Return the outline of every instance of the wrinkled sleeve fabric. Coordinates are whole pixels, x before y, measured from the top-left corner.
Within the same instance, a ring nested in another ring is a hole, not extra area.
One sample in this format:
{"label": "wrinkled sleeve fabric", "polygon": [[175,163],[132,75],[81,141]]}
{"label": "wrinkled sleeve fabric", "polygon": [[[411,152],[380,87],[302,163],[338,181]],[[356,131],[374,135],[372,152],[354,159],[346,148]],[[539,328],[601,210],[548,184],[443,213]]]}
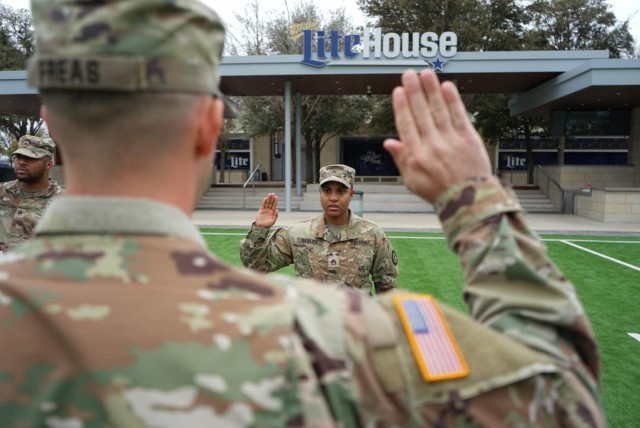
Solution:
{"label": "wrinkled sleeve fabric", "polygon": [[0,243],[4,244],[5,246],[9,244],[9,235],[8,231],[12,220],[12,214],[10,209],[8,205],[4,203],[4,199],[8,197],[6,187],[7,189],[7,183],[0,183]]}
{"label": "wrinkled sleeve fabric", "polygon": [[391,290],[397,287],[397,278],[399,273],[397,256],[390,241],[381,229],[376,238],[376,249],[371,273],[376,292],[381,293]]}
{"label": "wrinkled sleeve fabric", "polygon": [[[341,289],[337,293],[335,287],[304,280],[294,283],[299,295],[294,306],[296,354],[294,359],[297,370],[298,393],[306,415],[305,426],[382,427],[423,426],[411,420],[410,410],[402,393],[392,394],[387,392],[377,373],[373,360],[373,347],[382,346],[393,351],[396,345],[396,338],[387,315],[375,300],[361,295],[352,289]],[[329,420],[321,420],[322,413],[330,415]],[[399,370],[392,370],[396,378],[400,377]]]}
{"label": "wrinkled sleeve fabric", "polygon": [[245,238],[240,241],[240,254],[241,260],[244,266],[263,273],[272,272],[287,266],[293,262],[292,248],[289,242],[289,234],[288,229],[280,228],[271,231],[267,228],[256,226],[254,223]]}
{"label": "wrinkled sleeve fabric", "polygon": [[513,191],[494,177],[467,180],[449,189],[436,200],[435,206],[450,246],[460,257],[465,279],[464,297],[472,317],[479,322],[548,356],[560,366],[575,371],[595,395],[598,395],[599,369],[600,361],[597,344],[590,323],[578,298],[574,287],[549,258],[544,244],[526,225],[523,211]]}

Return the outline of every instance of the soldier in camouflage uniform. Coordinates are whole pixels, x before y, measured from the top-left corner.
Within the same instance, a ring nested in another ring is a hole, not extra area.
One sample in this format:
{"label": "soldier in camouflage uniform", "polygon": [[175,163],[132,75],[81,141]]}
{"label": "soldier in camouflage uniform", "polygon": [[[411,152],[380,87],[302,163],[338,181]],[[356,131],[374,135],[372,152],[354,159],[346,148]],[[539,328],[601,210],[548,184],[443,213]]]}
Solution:
{"label": "soldier in camouflage uniform", "polygon": [[55,144],[49,139],[26,135],[19,138],[18,147],[12,154],[17,179],[0,184],[0,252],[14,247],[30,238],[37,223],[53,197],[64,192],[55,181],[49,179],[49,173],[53,165],[53,158],[55,154]]}
{"label": "soldier in camouflage uniform", "polygon": [[[319,189],[322,214],[287,228],[278,228],[268,233],[278,218],[277,195],[270,193],[263,200],[255,221],[247,235],[240,243],[240,257],[245,266],[261,272],[273,272],[293,263],[298,277],[315,279],[324,282],[333,282],[359,290],[364,294],[375,294],[395,288],[398,274],[398,258],[383,230],[374,222],[357,216],[348,208],[354,193],[353,189],[355,170],[345,165],[337,164],[323,167],[319,172],[320,182]],[[370,286],[372,278],[374,287]]]}
{"label": "soldier in camouflage uniform", "polygon": [[[489,160],[452,83],[440,85],[433,71],[407,72],[392,97],[400,140],[385,141],[409,188],[435,205],[450,244],[463,263],[469,316],[425,296],[391,290],[374,301],[353,291],[280,276],[269,277],[225,265],[210,254],[188,216],[200,194],[197,183],[205,183],[223,114],[217,75],[224,34],[218,16],[196,0],[113,0],[106,2],[38,0],[31,3],[37,36],[36,55],[29,64],[30,82],[38,86],[44,103],[42,112],[65,157],[67,194],[53,201],[36,230],[35,237],[0,260],[0,427],[251,427],[316,426],[499,427],[606,426],[599,398],[598,347],[574,288],[546,256],[544,246],[526,226],[522,211],[512,192],[491,176]],[[120,161],[118,174],[112,174],[114,160]],[[433,349],[422,344],[439,341]]]}

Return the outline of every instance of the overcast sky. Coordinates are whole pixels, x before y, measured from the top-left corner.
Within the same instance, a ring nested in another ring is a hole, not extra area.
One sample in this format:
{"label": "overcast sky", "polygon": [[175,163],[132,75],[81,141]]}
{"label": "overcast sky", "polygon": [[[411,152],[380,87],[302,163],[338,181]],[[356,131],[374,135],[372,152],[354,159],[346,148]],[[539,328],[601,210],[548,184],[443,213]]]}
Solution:
{"label": "overcast sky", "polygon": [[[625,20],[634,14],[630,27],[630,31],[635,40],[640,42],[640,3],[636,0],[609,0],[608,3],[612,5],[614,12],[619,20]],[[251,0],[233,0],[229,1],[211,0],[201,0],[205,3],[208,4],[218,12],[225,22],[234,22],[234,13],[243,13],[245,6]],[[328,11],[343,7],[345,8],[347,15],[352,17],[355,24],[364,24],[364,18],[357,6],[357,0],[323,0],[317,3],[321,9]],[[296,0],[260,0],[260,6],[265,13],[272,11],[283,11],[287,2],[291,8],[296,4]],[[1,1],[15,8],[30,8],[30,0],[0,0]]]}

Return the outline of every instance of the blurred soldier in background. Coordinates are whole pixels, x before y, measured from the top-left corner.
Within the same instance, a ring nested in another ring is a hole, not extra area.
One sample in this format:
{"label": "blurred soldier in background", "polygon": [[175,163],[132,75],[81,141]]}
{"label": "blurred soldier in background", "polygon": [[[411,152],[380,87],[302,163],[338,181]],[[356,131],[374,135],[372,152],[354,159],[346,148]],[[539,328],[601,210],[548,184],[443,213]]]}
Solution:
{"label": "blurred soldier in background", "polygon": [[55,155],[55,144],[49,139],[28,135],[19,138],[18,147],[12,154],[15,175],[16,179],[0,184],[0,252],[14,247],[30,238],[37,223],[54,196],[60,195],[63,191],[57,183],[49,179],[49,174],[53,165],[53,159]]}

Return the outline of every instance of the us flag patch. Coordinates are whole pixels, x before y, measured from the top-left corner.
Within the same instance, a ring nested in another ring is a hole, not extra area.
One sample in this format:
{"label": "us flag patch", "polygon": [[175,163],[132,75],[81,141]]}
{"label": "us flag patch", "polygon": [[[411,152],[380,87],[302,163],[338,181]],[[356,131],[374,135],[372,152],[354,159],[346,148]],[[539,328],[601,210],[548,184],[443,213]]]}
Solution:
{"label": "us flag patch", "polygon": [[445,319],[440,311],[434,298],[428,295],[413,295],[394,295],[394,304],[398,312],[414,356],[424,379],[428,381],[436,381],[460,378],[468,375],[468,366],[453,336]]}

